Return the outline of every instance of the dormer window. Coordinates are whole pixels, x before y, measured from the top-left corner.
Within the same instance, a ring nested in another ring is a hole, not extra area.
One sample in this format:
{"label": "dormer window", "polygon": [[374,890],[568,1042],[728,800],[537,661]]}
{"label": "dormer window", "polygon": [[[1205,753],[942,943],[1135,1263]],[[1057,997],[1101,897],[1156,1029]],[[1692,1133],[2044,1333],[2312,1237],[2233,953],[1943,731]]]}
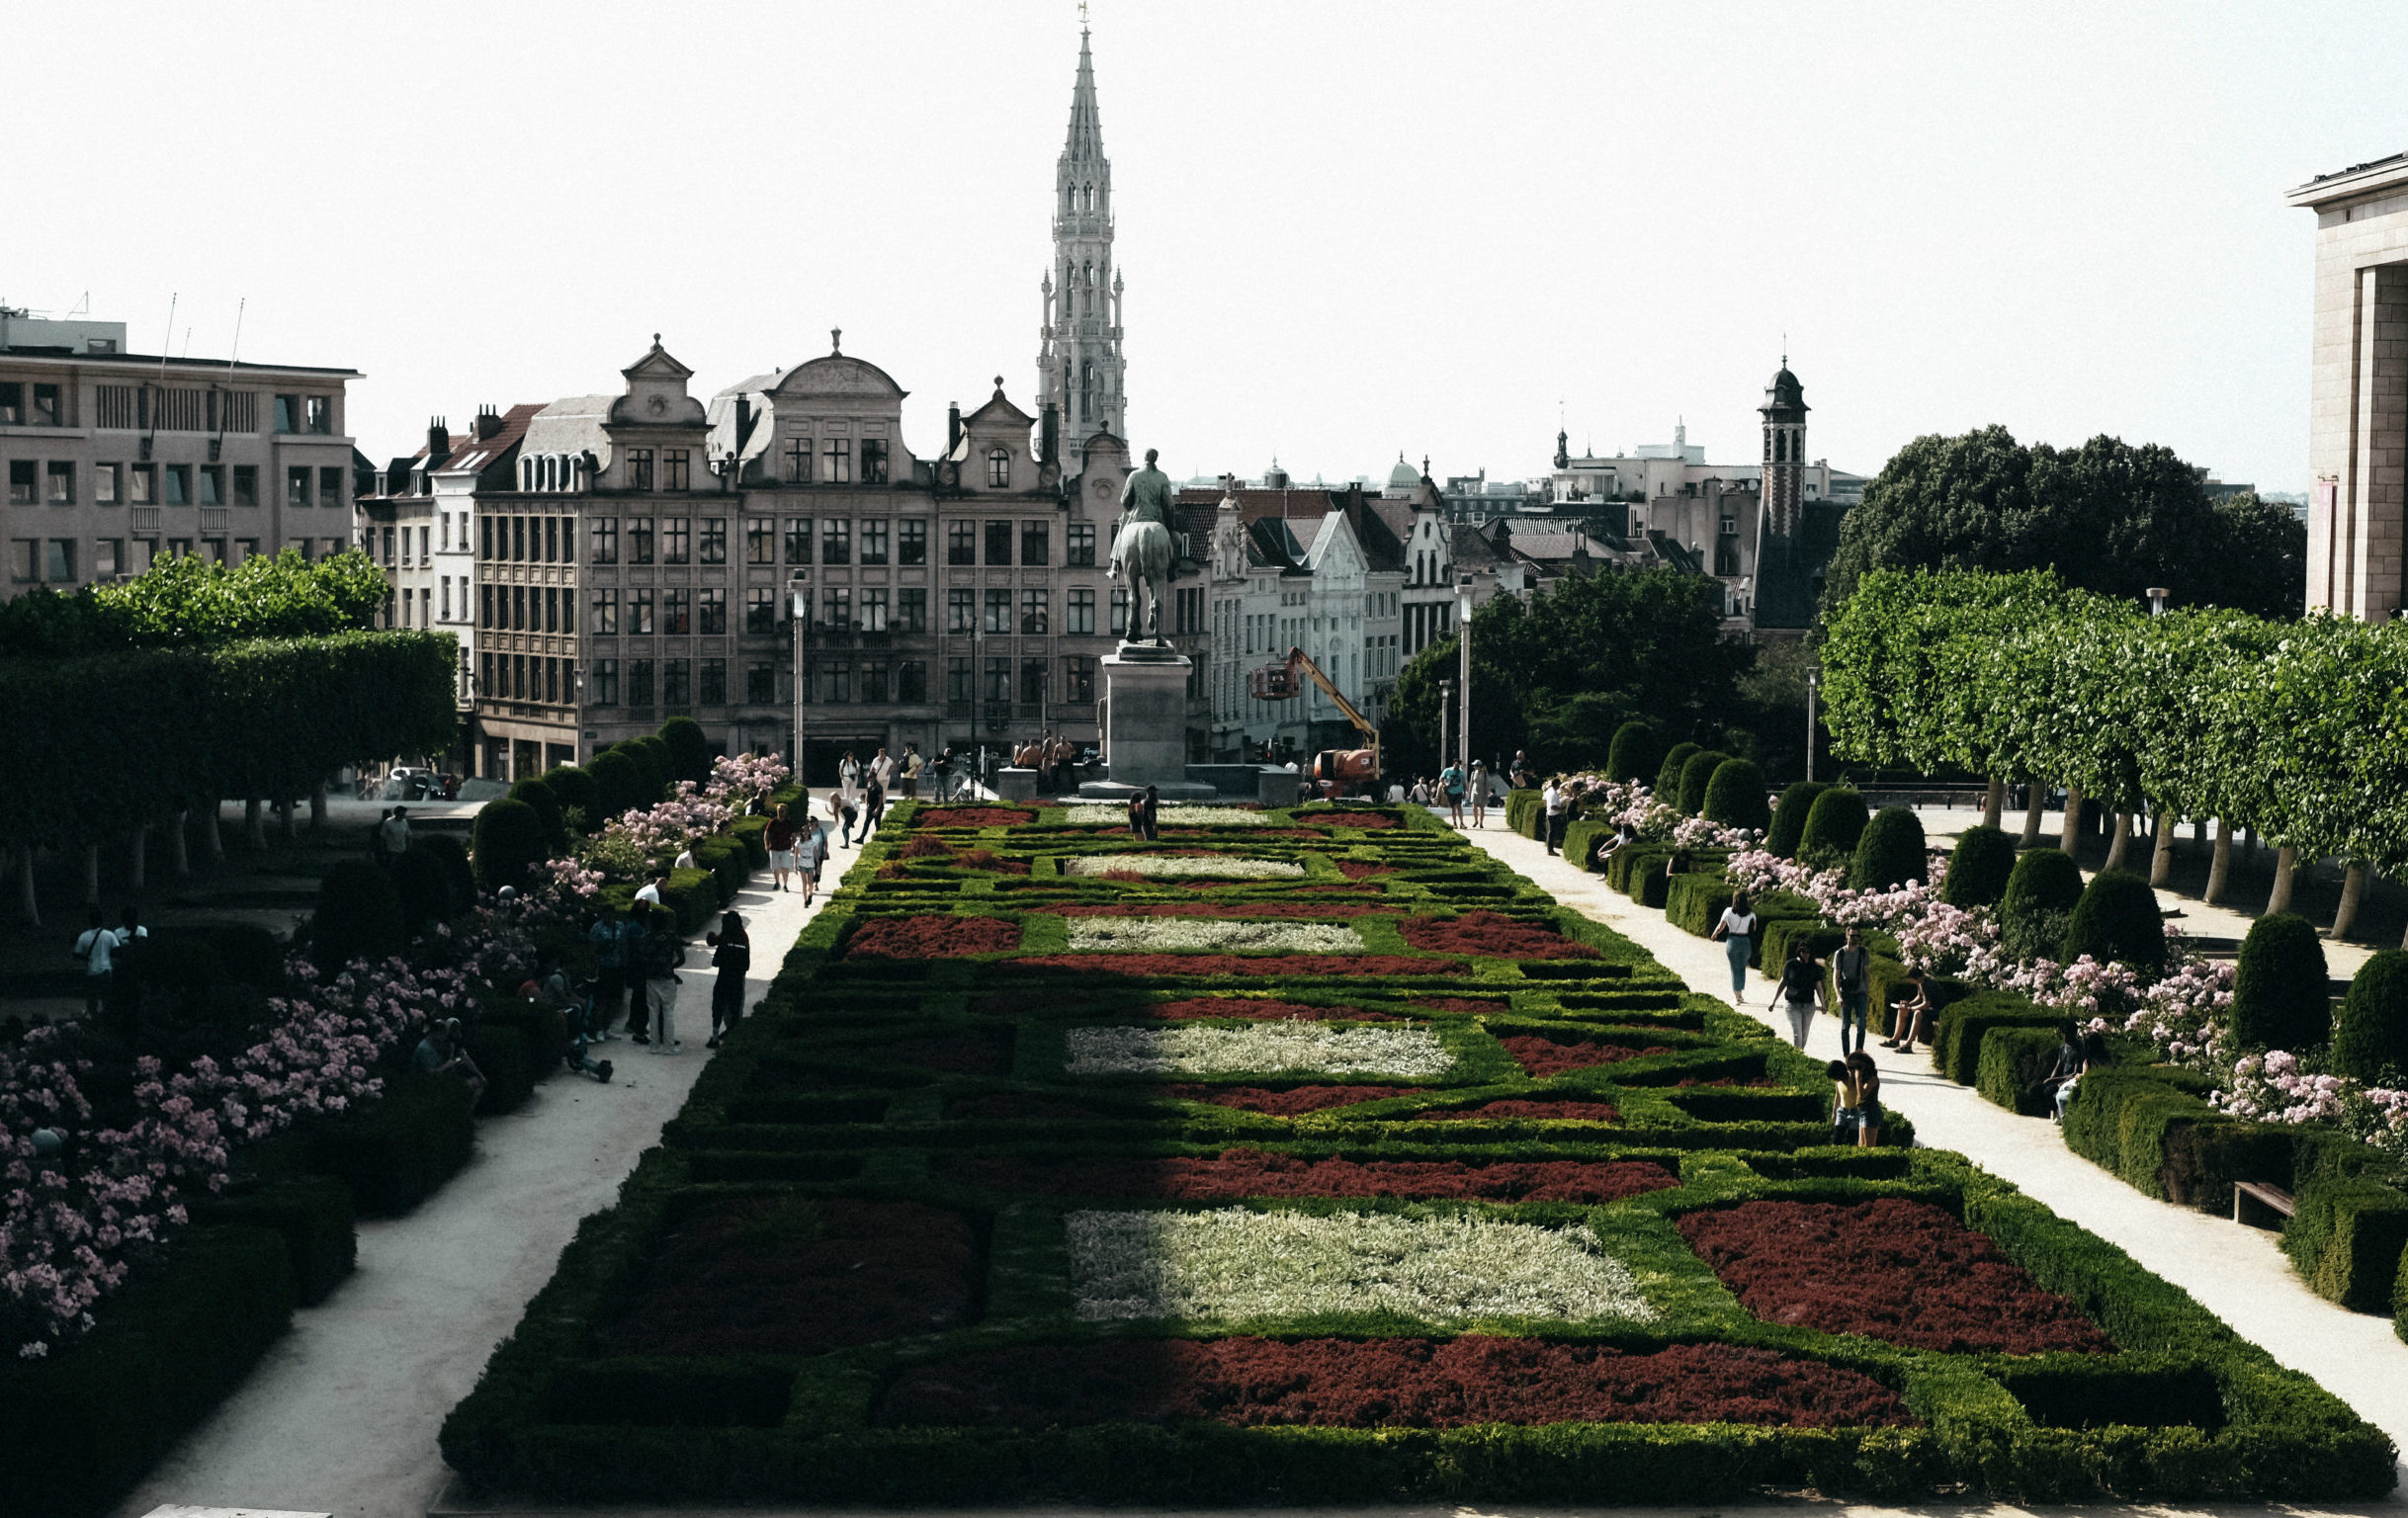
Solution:
{"label": "dormer window", "polygon": [[788,483],[807,484],[812,481],[812,453],[810,439],[802,437],[791,439],[785,450],[785,458]]}
{"label": "dormer window", "polygon": [[851,456],[849,439],[830,438],[825,441],[822,456],[825,483],[849,483],[851,479]]}
{"label": "dormer window", "polygon": [[866,484],[884,484],[889,482],[889,462],[888,443],[882,439],[864,438],[860,446],[861,481]]}
{"label": "dormer window", "polygon": [[1008,450],[998,446],[988,453],[988,484],[994,488],[1007,488],[1011,481],[1010,476],[1011,456]]}

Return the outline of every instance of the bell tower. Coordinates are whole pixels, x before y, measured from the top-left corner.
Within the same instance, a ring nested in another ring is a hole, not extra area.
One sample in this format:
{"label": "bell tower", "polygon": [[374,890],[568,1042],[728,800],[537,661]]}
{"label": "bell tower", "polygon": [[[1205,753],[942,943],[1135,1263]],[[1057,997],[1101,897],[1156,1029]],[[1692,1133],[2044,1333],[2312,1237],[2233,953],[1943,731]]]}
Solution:
{"label": "bell tower", "polygon": [[1802,520],[1802,498],[1807,407],[1802,398],[1802,384],[1787,368],[1785,353],[1780,368],[1766,386],[1764,404],[1760,407],[1763,440],[1762,508],[1767,532],[1782,537],[1794,536]]}
{"label": "bell tower", "polygon": [[1039,399],[1057,405],[1071,453],[1099,430],[1126,438],[1121,279],[1112,261],[1111,166],[1103,153],[1087,29],[1083,25],[1067,139],[1058,163],[1053,218],[1054,264],[1043,282]]}

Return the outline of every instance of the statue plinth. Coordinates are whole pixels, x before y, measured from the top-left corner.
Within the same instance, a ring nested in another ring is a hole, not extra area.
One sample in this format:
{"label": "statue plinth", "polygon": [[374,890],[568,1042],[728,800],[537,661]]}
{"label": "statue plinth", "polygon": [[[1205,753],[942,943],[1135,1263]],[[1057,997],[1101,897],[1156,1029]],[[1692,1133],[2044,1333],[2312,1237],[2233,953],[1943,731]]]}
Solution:
{"label": "statue plinth", "polygon": [[1100,660],[1107,688],[1104,732],[1107,780],[1081,783],[1079,794],[1090,799],[1121,800],[1152,786],[1164,801],[1212,801],[1219,795],[1212,786],[1186,780],[1186,689],[1193,662],[1159,639],[1147,642],[1126,642]]}

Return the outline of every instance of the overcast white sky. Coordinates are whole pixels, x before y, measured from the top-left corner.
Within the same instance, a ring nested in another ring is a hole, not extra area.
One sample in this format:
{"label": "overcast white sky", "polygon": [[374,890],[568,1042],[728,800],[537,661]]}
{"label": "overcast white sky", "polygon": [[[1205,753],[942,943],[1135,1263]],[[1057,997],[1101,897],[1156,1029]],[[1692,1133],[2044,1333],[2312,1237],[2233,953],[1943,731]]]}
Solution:
{"label": "overcast white sky", "polygon": [[[1097,1],[1092,25],[1127,300],[1131,431],[1175,472],[1261,471],[1273,451],[1299,476],[1381,473],[1402,451],[1439,472],[1543,473],[1562,403],[1577,451],[1667,439],[1677,414],[1716,460],[1754,457],[1754,407],[1786,343],[1813,409],[1812,453],[1869,473],[1911,436],[2002,421],[2021,437],[2071,443],[2101,431],[2167,444],[2227,478],[2304,489],[2311,217],[2279,197],[2309,176],[2408,147],[2408,5],[1562,5]],[[372,458],[411,452],[428,415],[610,389],[656,330],[710,390],[826,351],[828,327],[908,388],[907,443],[941,447],[944,402],[1031,394],[1054,165],[1064,137],[1078,23],[1069,0],[973,4],[98,4],[0,0],[10,136],[0,299],[60,313],[83,297],[156,352],[175,292],[177,351],[223,355],[243,296],[245,358],[357,367],[353,429]]]}

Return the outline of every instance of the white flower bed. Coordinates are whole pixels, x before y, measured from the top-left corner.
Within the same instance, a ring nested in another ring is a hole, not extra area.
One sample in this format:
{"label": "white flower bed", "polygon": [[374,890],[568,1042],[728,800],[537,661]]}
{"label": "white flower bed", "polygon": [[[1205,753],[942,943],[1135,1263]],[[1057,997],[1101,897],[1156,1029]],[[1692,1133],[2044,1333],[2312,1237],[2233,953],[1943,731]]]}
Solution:
{"label": "white flower bed", "polygon": [[1659,1313],[1643,1299],[1630,1272],[1585,1227],[1552,1228],[1463,1216],[1416,1219],[1380,1214],[1308,1215],[1294,1212],[1256,1213],[1235,1208],[1205,1212],[1080,1212],[1065,1220],[1078,1315],[1087,1319],[1165,1317],[1233,1319],[1385,1310],[1431,1322],[1506,1316],[1652,1321]]}
{"label": "white flower bed", "polygon": [[[1168,804],[1160,806],[1157,819],[1160,826],[1242,827],[1267,825],[1271,819],[1266,813],[1233,807],[1184,804]],[[1072,825],[1124,828],[1129,824],[1125,807],[1099,805],[1075,807],[1066,820]]]}
{"label": "white flower bed", "polygon": [[1067,919],[1069,947],[1072,952],[1236,952],[1252,950],[1322,954],[1360,953],[1365,946],[1357,930],[1343,924],[1289,921],[1263,922],[1206,918],[1086,916]]}
{"label": "white flower bed", "polygon": [[1241,1028],[1185,1027],[1105,1027],[1071,1029],[1066,1036],[1068,1074],[1144,1074],[1211,1075],[1245,1072],[1326,1075],[1374,1075],[1426,1079],[1450,1069],[1454,1058],[1428,1029],[1299,1022],[1262,1023]]}
{"label": "white flower bed", "polygon": [[1062,859],[1059,870],[1063,875],[1094,877],[1122,871],[1152,878],[1243,880],[1299,879],[1308,873],[1303,865],[1286,861],[1219,856],[1171,856],[1133,853]]}

